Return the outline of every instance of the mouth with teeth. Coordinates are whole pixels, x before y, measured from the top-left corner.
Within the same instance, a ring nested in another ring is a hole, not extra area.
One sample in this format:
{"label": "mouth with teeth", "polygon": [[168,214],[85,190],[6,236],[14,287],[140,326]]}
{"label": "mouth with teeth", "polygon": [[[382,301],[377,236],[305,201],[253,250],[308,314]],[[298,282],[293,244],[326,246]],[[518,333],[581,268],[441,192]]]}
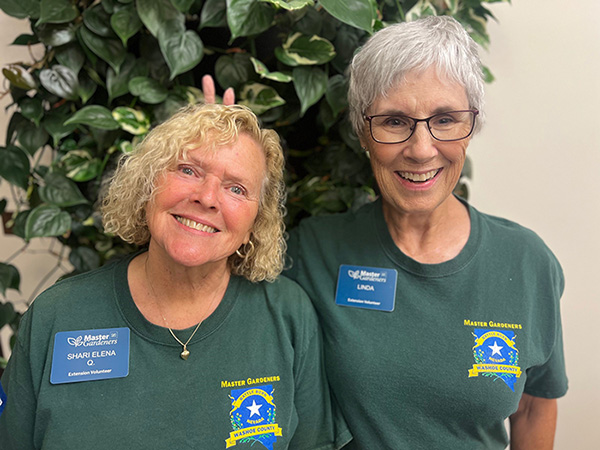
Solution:
{"label": "mouth with teeth", "polygon": [[183,225],[190,228],[200,231],[204,232],[213,233],[219,232],[219,230],[210,226],[200,223],[194,221],[190,219],[175,215],[176,220]]}
{"label": "mouth with teeth", "polygon": [[436,169],[425,173],[418,173],[420,174],[409,172],[404,172],[400,171],[396,172],[402,179],[415,183],[424,183],[431,180],[437,176],[441,169]]}

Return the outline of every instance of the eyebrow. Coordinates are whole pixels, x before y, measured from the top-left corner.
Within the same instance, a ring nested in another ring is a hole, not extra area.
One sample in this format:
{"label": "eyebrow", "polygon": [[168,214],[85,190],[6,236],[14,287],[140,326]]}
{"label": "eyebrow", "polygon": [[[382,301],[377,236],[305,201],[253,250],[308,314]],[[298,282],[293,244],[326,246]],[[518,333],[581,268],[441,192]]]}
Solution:
{"label": "eyebrow", "polygon": [[[382,115],[399,116],[412,117],[405,112],[401,110],[395,109],[389,109],[377,114],[371,114],[374,115]],[[452,106],[439,106],[433,110],[433,112],[429,115],[431,116],[451,111],[463,110],[461,108],[457,108]]]}

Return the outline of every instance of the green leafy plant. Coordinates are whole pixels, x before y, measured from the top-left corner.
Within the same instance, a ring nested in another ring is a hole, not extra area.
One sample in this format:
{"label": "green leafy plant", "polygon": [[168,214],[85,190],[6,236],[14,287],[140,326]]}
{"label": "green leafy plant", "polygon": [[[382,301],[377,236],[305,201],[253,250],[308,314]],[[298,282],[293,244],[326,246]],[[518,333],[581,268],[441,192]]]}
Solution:
{"label": "green leafy plant", "polygon": [[[9,15],[30,21],[31,33],[18,36],[12,44],[22,47],[29,60],[7,65],[2,71],[9,85],[5,94],[12,98],[6,144],[0,150],[0,178],[11,187],[12,198],[10,212],[5,199],[0,202],[0,210],[10,231],[24,240],[23,252],[31,240],[41,237],[55,237],[59,244],[58,260],[67,255],[76,273],[94,269],[113,256],[131,251],[132,247],[103,232],[97,201],[119,155],[130,151],[149,129],[184,105],[204,100],[199,86],[202,74],[212,74],[221,88],[234,87],[237,101],[258,113],[265,126],[274,128],[282,135],[288,163],[288,225],[294,225],[303,216],[341,211],[359,206],[376,196],[367,158],[361,150],[346,118],[346,68],[354,52],[372,33],[388,24],[434,14],[452,15],[464,25],[478,43],[487,46],[486,22],[493,16],[485,6],[498,0],[105,0],[0,0],[0,8]],[[0,311],[0,327],[9,324],[16,330],[19,316],[8,300],[6,290],[18,294],[20,277],[12,256],[0,265],[0,293],[6,299]],[[36,59],[26,48],[42,47],[42,56]]]}

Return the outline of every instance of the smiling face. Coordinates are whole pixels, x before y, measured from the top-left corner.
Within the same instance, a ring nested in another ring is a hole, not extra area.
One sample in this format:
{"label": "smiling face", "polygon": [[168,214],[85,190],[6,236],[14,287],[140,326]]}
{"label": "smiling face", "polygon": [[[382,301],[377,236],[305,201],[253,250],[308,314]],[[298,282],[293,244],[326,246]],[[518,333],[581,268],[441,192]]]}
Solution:
{"label": "smiling face", "polygon": [[262,185],[266,175],[265,157],[260,145],[247,135],[241,133],[238,140],[229,144],[217,147],[213,150],[202,147],[187,152],[185,160],[180,158],[177,166],[157,178],[155,198],[146,207],[147,224],[151,235],[149,251],[178,264],[189,267],[206,265],[223,268],[227,266],[227,259],[243,244],[248,242],[258,211]]}
{"label": "smiling face", "polygon": [[[413,135],[408,141],[397,144],[381,144],[372,140],[367,123],[360,141],[370,152],[371,165],[382,196],[386,216],[393,214],[428,214],[433,212],[452,198],[451,194],[459,178],[465,159],[469,138],[452,142],[441,142],[434,139],[429,132],[424,122],[419,122]],[[439,78],[434,68],[430,68],[423,72],[410,72],[396,87],[391,89],[386,97],[379,96],[368,109],[366,115],[396,114],[419,118],[425,118],[445,111],[469,109],[469,104],[464,87],[457,83]]]}

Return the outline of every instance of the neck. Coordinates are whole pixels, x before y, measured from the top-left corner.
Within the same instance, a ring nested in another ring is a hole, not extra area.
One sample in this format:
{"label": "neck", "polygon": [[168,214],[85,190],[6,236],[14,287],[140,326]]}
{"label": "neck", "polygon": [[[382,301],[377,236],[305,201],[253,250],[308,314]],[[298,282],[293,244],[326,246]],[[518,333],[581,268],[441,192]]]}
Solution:
{"label": "neck", "polygon": [[184,267],[173,263],[167,264],[150,249],[134,259],[130,265],[128,276],[134,301],[146,319],[157,325],[175,329],[182,329],[191,327],[205,320],[217,307],[225,294],[230,278],[230,273],[226,263],[212,267]]}
{"label": "neck", "polygon": [[395,243],[401,251],[416,261],[427,264],[435,264],[444,262],[454,258],[458,255],[468,240],[470,232],[470,220],[467,208],[455,197],[451,196],[433,211],[409,213],[400,212],[391,205],[383,201],[383,213],[389,231]]}

